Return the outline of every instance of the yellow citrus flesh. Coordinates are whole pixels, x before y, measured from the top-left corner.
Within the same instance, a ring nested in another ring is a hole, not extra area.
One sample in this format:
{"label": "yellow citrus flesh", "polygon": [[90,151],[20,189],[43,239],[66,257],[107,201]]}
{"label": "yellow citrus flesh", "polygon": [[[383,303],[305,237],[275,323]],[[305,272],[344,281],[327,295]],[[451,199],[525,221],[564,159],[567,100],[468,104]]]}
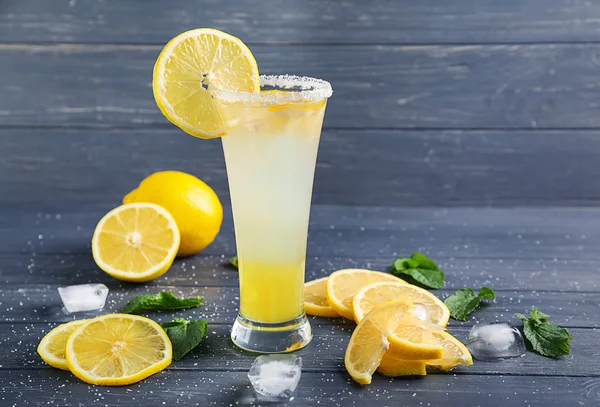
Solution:
{"label": "yellow citrus flesh", "polygon": [[395,281],[384,281],[366,286],[356,293],[353,299],[353,312],[357,323],[372,309],[378,305],[400,298],[408,298],[415,304],[419,303],[424,305],[427,309],[430,321],[443,327],[446,326],[450,316],[447,306],[434,295],[430,292],[410,284],[394,282]]}
{"label": "yellow citrus flesh", "polygon": [[260,83],[257,63],[247,46],[239,39],[223,32],[212,29],[202,28],[188,31],[177,36],[166,44],[156,61],[153,74],[153,92],[158,107],[168,120],[189,134],[202,138],[214,138],[226,134],[229,120],[225,117],[219,104],[211,95],[211,88],[244,92],[260,92]]}
{"label": "yellow citrus flesh", "polygon": [[180,234],[173,216],[161,206],[150,203],[132,203],[117,207],[105,215],[96,226],[92,240],[92,251],[95,262],[104,271],[115,278],[126,281],[143,282],[152,280],[164,274],[171,265],[179,248]]}
{"label": "yellow citrus flesh", "polygon": [[155,322],[147,318],[128,314],[109,314],[89,320],[74,331],[67,341],[66,348],[66,357],[68,366],[72,373],[86,383],[109,386],[117,386],[126,385],[138,382],[164,369],[171,363],[172,355],[172,345],[164,330]]}
{"label": "yellow citrus flesh", "polygon": [[437,359],[442,357],[443,353],[443,348],[435,339],[430,329],[430,325],[428,325],[421,320],[409,314],[403,319],[402,323],[393,330],[388,337],[390,344],[390,353],[406,360],[416,360]]}
{"label": "yellow citrus flesh", "polygon": [[414,311],[414,307],[411,300],[403,299],[378,306],[363,318],[354,331],[348,345],[345,354],[345,366],[350,375],[357,383],[364,384],[371,384],[372,375],[380,364],[382,358],[389,348],[389,344],[388,337],[389,333],[395,330],[405,317]]}
{"label": "yellow citrus flesh", "polygon": [[37,349],[38,353],[44,361],[51,366],[64,370],[69,370],[66,359],[65,352],[67,339],[77,328],[88,320],[78,320],[62,324],[51,330],[40,342]]}
{"label": "yellow citrus flesh", "polygon": [[330,275],[327,282],[327,299],[329,304],[337,313],[346,318],[351,320],[355,320],[352,301],[355,294],[357,292],[365,286],[376,282],[389,281],[397,282],[403,284],[402,280],[390,274],[376,271],[361,269],[343,269],[335,272]]}
{"label": "yellow citrus flesh", "polygon": [[427,366],[436,368],[445,371],[447,371],[459,365],[469,366],[473,364],[471,355],[466,346],[452,335],[444,331],[431,332],[435,339],[442,347],[444,351],[441,358],[434,360],[427,360]]}
{"label": "yellow citrus flesh", "polygon": [[329,305],[326,293],[326,289],[328,277],[325,277],[305,283],[304,288],[304,309],[307,314],[316,316],[327,317],[336,317],[340,315]]}
{"label": "yellow citrus flesh", "polygon": [[422,376],[426,375],[426,362],[421,360],[406,360],[398,359],[392,356],[385,356],[388,354],[385,354],[377,370],[377,372],[385,376],[393,377],[404,376]]}
{"label": "yellow citrus flesh", "polygon": [[443,348],[443,354],[441,358],[430,360],[407,360],[400,356],[391,352],[387,352],[383,357],[377,371],[382,374],[388,376],[424,375],[426,368],[432,368],[447,371],[459,365],[472,366],[472,358],[466,346],[457,339],[445,331],[438,331],[431,333],[434,338]]}
{"label": "yellow citrus flesh", "polygon": [[176,222],[180,233],[180,243],[177,256],[185,256],[195,254],[207,247],[216,237],[221,227],[223,216],[223,211],[221,203],[218,197],[211,187],[193,175],[177,171],[160,171],[150,175],[143,180],[138,187],[127,194],[123,199],[124,204],[139,202],[148,202],[157,204],[163,207],[172,215]]}

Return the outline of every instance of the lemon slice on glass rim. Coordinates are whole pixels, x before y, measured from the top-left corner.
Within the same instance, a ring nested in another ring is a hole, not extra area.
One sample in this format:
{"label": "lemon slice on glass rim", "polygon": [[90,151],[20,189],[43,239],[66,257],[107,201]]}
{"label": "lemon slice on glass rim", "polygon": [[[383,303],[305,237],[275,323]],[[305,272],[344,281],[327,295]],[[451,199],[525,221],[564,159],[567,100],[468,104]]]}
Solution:
{"label": "lemon slice on glass rim", "polygon": [[200,28],[185,32],[175,37],[166,44],[158,57],[154,66],[152,88],[157,105],[168,120],[189,134],[201,138],[213,138],[225,135],[230,125],[219,105],[211,94],[212,88],[238,92],[260,92],[260,81],[257,63],[248,47],[239,39],[226,33],[214,29]]}

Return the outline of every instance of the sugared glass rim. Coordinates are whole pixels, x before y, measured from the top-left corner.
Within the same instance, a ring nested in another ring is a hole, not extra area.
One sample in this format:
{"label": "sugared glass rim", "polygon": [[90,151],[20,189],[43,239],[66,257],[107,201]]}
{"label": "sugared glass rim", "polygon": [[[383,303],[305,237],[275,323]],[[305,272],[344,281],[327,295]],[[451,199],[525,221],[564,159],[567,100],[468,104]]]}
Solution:
{"label": "sugared glass rim", "polygon": [[262,92],[258,93],[250,92],[239,92],[228,90],[213,90],[211,93],[215,98],[224,103],[248,103],[264,105],[274,105],[292,103],[313,103],[322,101],[327,99],[332,95],[333,91],[329,82],[321,79],[291,75],[260,75],[260,81],[261,87],[271,87],[277,90],[291,90],[288,92]]}

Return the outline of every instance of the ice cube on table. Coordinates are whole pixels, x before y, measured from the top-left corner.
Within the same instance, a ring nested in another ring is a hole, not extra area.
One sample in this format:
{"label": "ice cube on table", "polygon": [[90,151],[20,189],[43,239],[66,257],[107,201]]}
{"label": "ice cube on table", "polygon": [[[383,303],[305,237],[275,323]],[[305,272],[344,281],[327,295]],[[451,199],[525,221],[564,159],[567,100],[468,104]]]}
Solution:
{"label": "ice cube on table", "polygon": [[467,347],[475,359],[482,360],[490,360],[504,358],[509,358],[522,356],[525,352],[525,346],[524,341],[520,332],[517,328],[507,323],[495,323],[493,324],[477,324],[473,326],[470,332]]}
{"label": "ice cube on table", "polygon": [[300,356],[292,355],[273,354],[258,356],[252,364],[249,372],[248,377],[259,399],[266,401],[289,401],[293,400],[293,396],[300,379],[301,373],[302,360]]}
{"label": "ice cube on table", "polygon": [[104,307],[109,290],[104,284],[83,284],[79,285],[75,285],[58,288],[59,295],[63,303],[63,306],[66,312],[71,313],[99,310]]}

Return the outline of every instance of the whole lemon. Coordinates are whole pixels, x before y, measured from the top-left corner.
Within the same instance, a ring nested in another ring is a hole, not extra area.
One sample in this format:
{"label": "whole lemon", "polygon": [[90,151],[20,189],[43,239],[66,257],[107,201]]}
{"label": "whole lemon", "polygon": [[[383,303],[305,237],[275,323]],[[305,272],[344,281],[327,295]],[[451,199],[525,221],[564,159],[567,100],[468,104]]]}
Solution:
{"label": "whole lemon", "polygon": [[180,244],[177,256],[185,256],[194,254],[199,252],[209,245],[215,238],[219,232],[223,216],[223,211],[221,203],[218,197],[211,187],[193,175],[177,171],[161,171],[150,175],[143,180],[138,187],[127,194],[123,199],[123,203],[148,202],[157,204],[165,208],[173,216],[180,231]]}

